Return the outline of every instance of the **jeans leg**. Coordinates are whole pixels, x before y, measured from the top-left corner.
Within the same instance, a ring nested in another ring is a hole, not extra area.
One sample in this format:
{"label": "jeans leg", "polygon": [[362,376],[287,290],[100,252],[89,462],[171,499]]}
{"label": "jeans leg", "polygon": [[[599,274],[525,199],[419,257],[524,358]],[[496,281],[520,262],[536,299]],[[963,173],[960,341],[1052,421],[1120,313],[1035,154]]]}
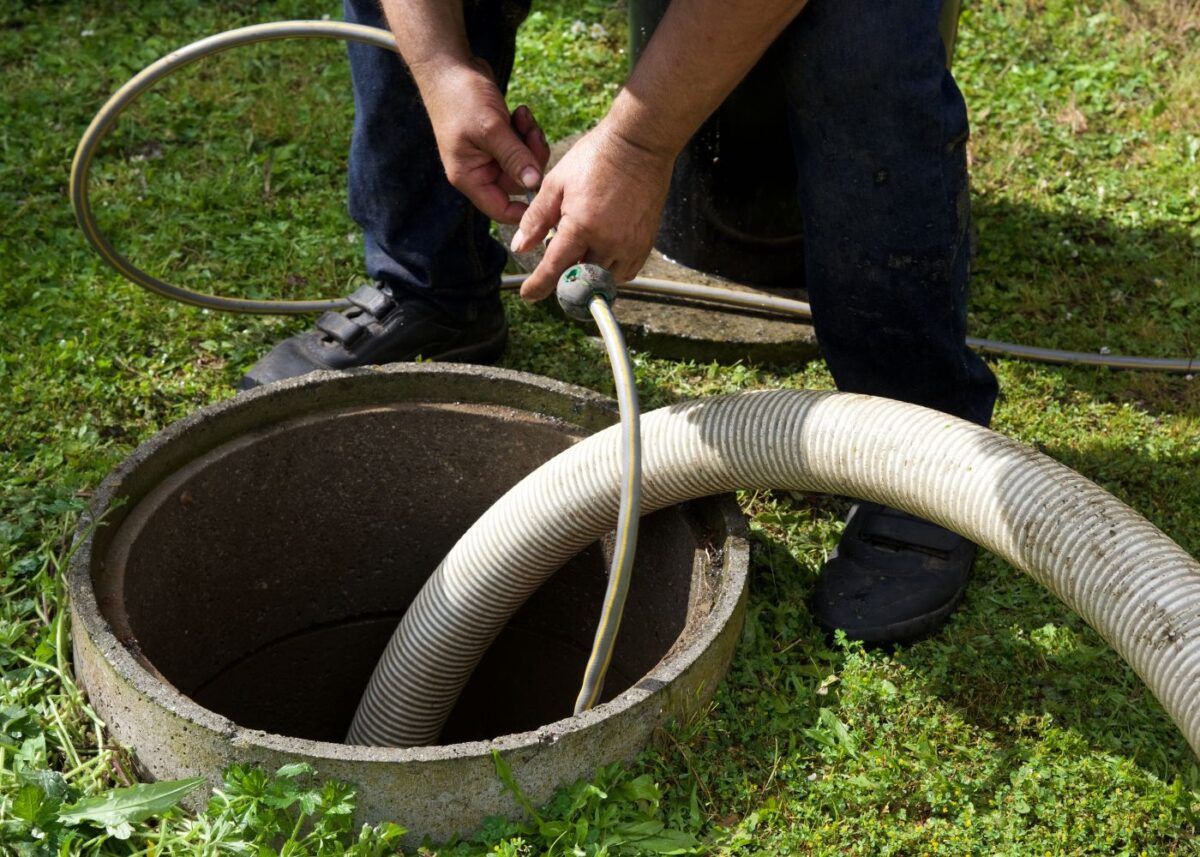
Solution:
{"label": "jeans leg", "polygon": [[778,55],[787,93],[805,229],[806,275],[817,337],[839,389],[910,401],[988,425],[997,392],[996,380],[987,365],[965,345],[970,255],[970,210],[965,152],[968,130],[965,103],[948,69],[938,28],[941,0],[813,0],[781,37]]}
{"label": "jeans leg", "polygon": [[[499,277],[506,261],[506,250],[489,236],[489,220],[446,180],[431,127],[413,78],[395,53],[372,46],[351,43],[348,48],[354,89],[355,117],[347,175],[350,216],[363,228],[367,275],[397,289],[428,297],[452,311],[465,311],[474,301],[497,301]],[[514,60],[516,31],[528,10],[528,0],[465,0],[468,34],[473,51],[490,63],[503,90],[506,86]],[[377,0],[343,0],[346,21],[386,28]]]}

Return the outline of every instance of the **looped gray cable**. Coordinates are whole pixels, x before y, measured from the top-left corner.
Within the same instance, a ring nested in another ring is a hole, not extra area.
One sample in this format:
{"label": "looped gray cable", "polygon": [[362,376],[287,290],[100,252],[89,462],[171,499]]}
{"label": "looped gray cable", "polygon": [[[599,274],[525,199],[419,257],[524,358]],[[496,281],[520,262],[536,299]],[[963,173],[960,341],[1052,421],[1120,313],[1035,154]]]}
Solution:
{"label": "looped gray cable", "polygon": [[[88,198],[89,169],[102,139],[112,130],[121,112],[153,84],[182,67],[205,57],[236,47],[287,38],[332,38],[375,45],[386,50],[395,50],[394,40],[388,31],[361,25],[329,21],[280,21],[240,28],[207,37],[163,56],[129,80],[103,105],[81,138],[73,161],[70,180],[70,196],[79,225],[100,256],[127,279],[159,295],[188,304],[221,311],[280,314],[318,312],[348,306],[346,299],[303,301],[264,301],[206,295],[166,282],[138,268],[115,249],[99,229]],[[1058,350],[969,337],[968,344],[980,352],[1051,364],[1086,365],[1123,369],[1189,374],[1200,370],[1200,357],[1156,358]],[[625,291],[704,301],[719,305],[769,311],[801,319],[811,319],[809,304],[780,297],[656,279],[639,278],[622,286]],[[524,276],[509,276],[502,282],[506,288],[518,287]]]}
{"label": "looped gray cable", "polygon": [[239,28],[208,37],[171,52],[145,68],[119,88],[100,109],[79,141],[72,164],[69,187],[71,200],[78,224],[99,255],[125,278],[159,295],[187,304],[221,311],[264,314],[294,314],[339,309],[350,305],[346,298],[302,301],[242,299],[203,294],[165,281],[141,269],[115,249],[100,229],[90,204],[88,191],[90,168],[101,142],[114,127],[121,113],[149,88],[172,73],[205,57],[240,46],[289,38],[331,38],[368,44],[395,51],[395,43],[390,33],[383,29],[335,21],[282,21]]}
{"label": "looped gray cable", "polygon": [[[1200,372],[1200,355],[1186,358],[1155,358],[1062,350],[1024,345],[968,336],[967,345],[981,353],[1014,358],[1054,365],[1084,365],[1117,369],[1188,374]],[[622,290],[630,293],[675,298],[746,310],[767,312],[807,321],[812,319],[811,306],[806,302],[756,291],[739,291],[694,283],[639,277],[622,285]],[[506,275],[502,281],[503,288],[517,288],[526,280],[526,275]]]}

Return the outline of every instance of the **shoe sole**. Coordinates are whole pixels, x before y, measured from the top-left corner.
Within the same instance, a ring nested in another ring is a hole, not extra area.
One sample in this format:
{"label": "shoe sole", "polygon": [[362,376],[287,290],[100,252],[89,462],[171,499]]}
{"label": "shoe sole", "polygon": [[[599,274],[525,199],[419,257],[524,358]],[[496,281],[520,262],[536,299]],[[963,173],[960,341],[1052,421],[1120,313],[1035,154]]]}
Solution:
{"label": "shoe sole", "polygon": [[477,342],[457,348],[453,348],[426,359],[438,362],[477,363],[492,364],[502,356],[507,343],[508,333],[506,324],[497,334],[481,343]]}
{"label": "shoe sole", "polygon": [[832,628],[817,620],[814,613],[814,621],[831,640],[838,629],[846,633],[847,639],[860,642],[866,646],[879,647],[909,644],[930,636],[942,628],[950,615],[961,603],[965,594],[965,586],[954,599],[930,613],[886,625],[867,628],[856,628],[851,631],[844,628]]}

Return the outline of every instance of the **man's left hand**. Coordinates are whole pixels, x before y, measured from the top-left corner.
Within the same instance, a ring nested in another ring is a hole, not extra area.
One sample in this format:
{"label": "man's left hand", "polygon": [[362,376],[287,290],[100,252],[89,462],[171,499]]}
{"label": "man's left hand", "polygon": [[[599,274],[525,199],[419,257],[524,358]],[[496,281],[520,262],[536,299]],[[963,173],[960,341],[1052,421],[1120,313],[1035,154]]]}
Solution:
{"label": "man's left hand", "polygon": [[542,240],[551,228],[557,229],[538,266],[522,285],[521,296],[526,301],[538,301],[552,293],[560,276],[568,267],[581,261],[598,264],[609,270],[618,282],[634,279],[649,255],[655,239],[667,193],[674,160],[674,153],[659,152],[637,145],[612,127],[607,119],[578,141],[545,178],[536,198],[524,214],[512,243],[513,252],[528,252]]}

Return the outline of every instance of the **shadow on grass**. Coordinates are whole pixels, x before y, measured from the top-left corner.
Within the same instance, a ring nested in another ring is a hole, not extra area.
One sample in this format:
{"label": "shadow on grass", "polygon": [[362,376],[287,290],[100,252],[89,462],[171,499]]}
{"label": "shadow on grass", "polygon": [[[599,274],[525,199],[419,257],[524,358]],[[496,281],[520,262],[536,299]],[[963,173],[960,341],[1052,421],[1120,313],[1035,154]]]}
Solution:
{"label": "shadow on grass", "polygon": [[1135,345],[1164,357],[1198,353],[1200,342],[1200,245],[1194,232],[1177,225],[1127,226],[1073,211],[1060,212],[978,196],[972,202],[977,233],[973,286],[975,318],[987,328],[979,332],[990,337],[1000,331],[1028,334],[1033,325],[1044,326],[1036,333],[1051,346],[1081,349]]}
{"label": "shadow on grass", "polygon": [[[971,327],[973,335],[1061,349],[1172,358],[1200,357],[1200,243],[1194,231],[1178,226],[1129,227],[1075,212],[1059,212],[978,197],[972,203],[979,236],[974,269]],[[1137,372],[1109,372],[1084,369],[1078,381],[1119,400],[1140,401],[1152,410],[1200,413],[1200,388],[1178,376]]]}
{"label": "shadow on grass", "polygon": [[[1074,733],[1096,751],[1124,756],[1168,783],[1178,776],[1192,788],[1200,787],[1200,765],[1181,732],[1137,675],[1078,615],[1032,579],[994,556],[982,555],[966,602],[943,633],[902,653],[903,661],[925,680],[929,692],[961,710],[966,718],[995,734],[997,743],[1019,755],[1022,735],[1041,729],[1040,723],[1048,716],[1056,726]],[[1158,460],[1098,444],[1088,449],[1048,448],[1046,453],[1103,486],[1153,522],[1194,558],[1200,553],[1200,528],[1191,516],[1200,506],[1200,488],[1194,480],[1200,469],[1200,451]],[[1025,479],[1023,487],[1015,483],[1007,490],[1026,492],[1015,503],[1032,493]],[[1081,552],[1088,545],[1079,539],[1071,549]],[[1157,637],[1136,645],[1158,645]]]}
{"label": "shadow on grass", "polygon": [[[1048,723],[1076,735],[1094,751],[1122,756],[1168,783],[1180,776],[1189,787],[1200,787],[1200,766],[1182,734],[1142,682],[1084,622],[1031,581],[1022,578],[1020,584],[999,586],[975,583],[969,603],[942,634],[903,653],[902,660],[925,684],[927,692],[959,710],[965,720],[987,730],[996,744],[1017,758],[1034,750],[1031,738],[1043,732]],[[1017,616],[987,603],[1015,589],[1027,588],[1031,607]]]}

